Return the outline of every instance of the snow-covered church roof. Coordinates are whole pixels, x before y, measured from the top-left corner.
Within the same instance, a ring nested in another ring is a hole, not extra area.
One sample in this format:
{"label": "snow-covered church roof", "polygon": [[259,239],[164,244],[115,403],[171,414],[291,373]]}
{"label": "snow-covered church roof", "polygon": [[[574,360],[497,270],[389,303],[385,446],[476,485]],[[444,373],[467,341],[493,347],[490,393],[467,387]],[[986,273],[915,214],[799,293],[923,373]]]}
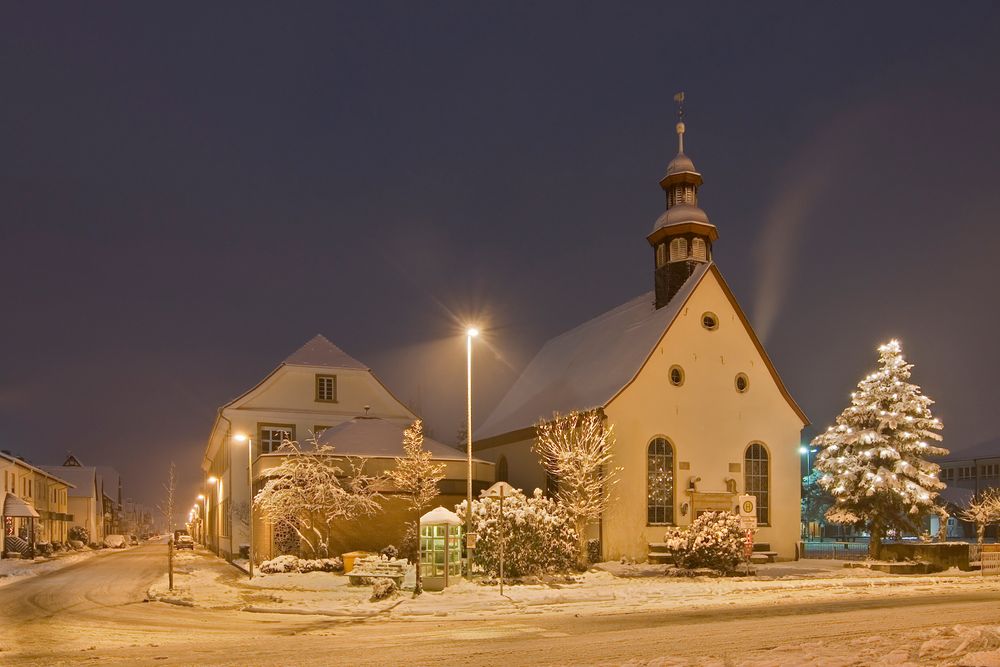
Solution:
{"label": "snow-covered church roof", "polygon": [[[323,430],[318,440],[319,444],[334,446],[335,455],[365,457],[404,457],[405,453],[402,445],[404,428],[386,420],[373,417],[357,417],[351,420]],[[466,454],[456,448],[424,436],[423,448],[430,452],[435,460],[466,460]]]}
{"label": "snow-covered church roof", "polygon": [[653,292],[646,293],[548,341],[533,359],[496,408],[474,434],[474,438],[481,440],[533,426],[541,418],[551,417],[553,411],[564,412],[603,407],[635,377],[688,298],[712,266],[711,262],[700,265],[666,306],[655,310]]}

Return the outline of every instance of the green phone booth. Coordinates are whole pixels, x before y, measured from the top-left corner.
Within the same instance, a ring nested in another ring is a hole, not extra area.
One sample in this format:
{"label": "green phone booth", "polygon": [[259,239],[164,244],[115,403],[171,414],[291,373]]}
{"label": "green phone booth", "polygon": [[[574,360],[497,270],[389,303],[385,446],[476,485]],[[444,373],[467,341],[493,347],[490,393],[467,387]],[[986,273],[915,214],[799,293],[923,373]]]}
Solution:
{"label": "green phone booth", "polygon": [[456,514],[443,507],[437,507],[420,518],[420,568],[423,588],[428,591],[440,591],[460,579],[462,568],[462,522]]}

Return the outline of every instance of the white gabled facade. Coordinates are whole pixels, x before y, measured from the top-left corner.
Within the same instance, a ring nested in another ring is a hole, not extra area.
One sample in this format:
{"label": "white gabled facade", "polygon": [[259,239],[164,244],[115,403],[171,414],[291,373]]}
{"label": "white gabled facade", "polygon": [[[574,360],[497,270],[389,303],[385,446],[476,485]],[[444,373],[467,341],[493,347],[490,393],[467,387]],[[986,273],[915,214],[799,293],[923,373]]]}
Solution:
{"label": "white gabled facade", "polygon": [[[202,463],[205,499],[198,510],[204,517],[206,544],[229,559],[239,554],[240,546],[249,542],[249,528],[244,520],[249,500],[247,444],[233,438],[239,434],[251,436],[253,444],[254,480],[258,479],[263,468],[272,466],[274,458],[265,456],[285,437],[305,443],[313,433],[368,415],[405,427],[417,417],[386,388],[367,366],[349,356],[324,337],[318,334],[254,387],[221,408],[213,425]],[[262,524],[255,523],[255,553],[269,553],[269,546],[263,543],[267,533]],[[213,483],[206,481],[212,477],[217,480]]]}

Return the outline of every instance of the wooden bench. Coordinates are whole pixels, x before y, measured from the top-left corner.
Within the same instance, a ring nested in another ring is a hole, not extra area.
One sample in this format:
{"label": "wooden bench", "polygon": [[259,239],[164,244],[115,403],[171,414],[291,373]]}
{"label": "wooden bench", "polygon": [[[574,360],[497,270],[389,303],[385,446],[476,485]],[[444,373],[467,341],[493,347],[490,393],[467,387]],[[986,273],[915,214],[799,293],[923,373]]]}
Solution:
{"label": "wooden bench", "polygon": [[350,583],[354,585],[362,585],[366,579],[384,578],[393,579],[397,585],[402,585],[409,562],[405,559],[399,559],[385,560],[377,556],[368,558],[361,558],[356,560],[353,568],[348,575]]}

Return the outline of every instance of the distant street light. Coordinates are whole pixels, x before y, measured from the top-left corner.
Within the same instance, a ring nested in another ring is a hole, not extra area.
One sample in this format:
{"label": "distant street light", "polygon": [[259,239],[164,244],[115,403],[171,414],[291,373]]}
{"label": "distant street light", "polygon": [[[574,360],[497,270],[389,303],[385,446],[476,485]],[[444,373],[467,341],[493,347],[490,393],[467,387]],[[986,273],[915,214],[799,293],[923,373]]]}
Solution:
{"label": "distant street light", "polygon": [[474,549],[474,539],[472,529],[472,510],[473,470],[472,453],[473,449],[472,406],[472,339],[480,334],[477,327],[468,327],[467,332],[467,400],[466,410],[467,422],[467,431],[466,435],[467,443],[467,500],[466,523],[467,573],[470,579],[472,574],[472,553]]}
{"label": "distant street light", "polygon": [[253,497],[252,487],[253,481],[252,469],[253,461],[253,453],[252,438],[244,434],[237,434],[233,436],[236,441],[241,442],[247,442],[248,460],[248,512],[249,534],[248,565],[248,578],[252,580],[253,574],[253,557],[254,541],[253,530],[254,530],[252,509]]}

